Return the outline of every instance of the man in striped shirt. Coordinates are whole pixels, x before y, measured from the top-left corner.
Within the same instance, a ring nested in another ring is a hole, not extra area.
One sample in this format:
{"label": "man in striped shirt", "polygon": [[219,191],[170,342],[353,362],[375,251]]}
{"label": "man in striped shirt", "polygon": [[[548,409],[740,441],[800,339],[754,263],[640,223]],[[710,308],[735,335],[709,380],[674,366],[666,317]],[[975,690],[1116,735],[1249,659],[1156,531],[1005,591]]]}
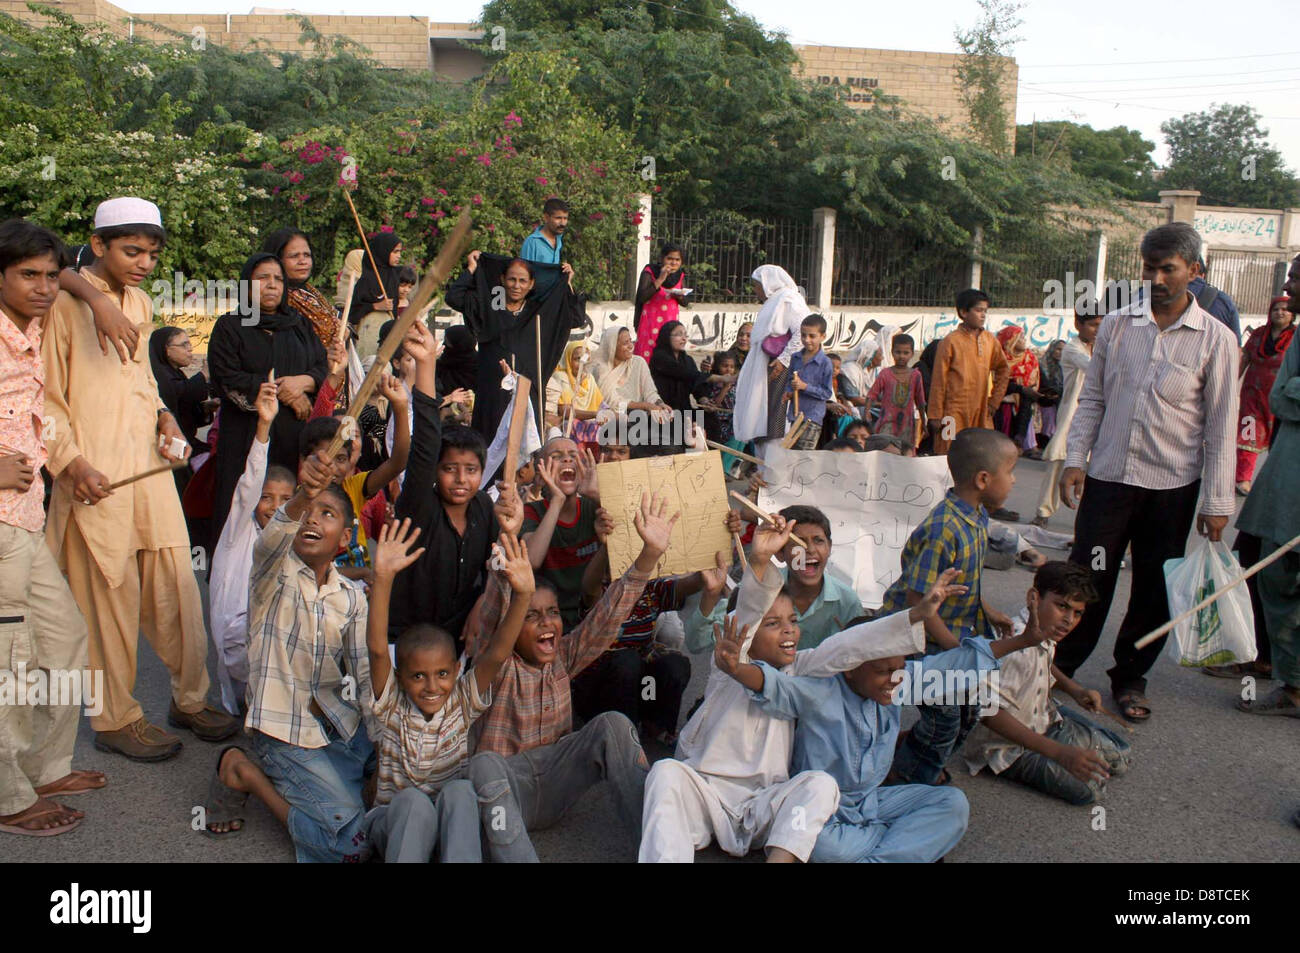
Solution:
{"label": "man in striped shirt", "polygon": [[1120,713],[1133,722],[1150,718],[1145,675],[1163,648],[1163,638],[1139,651],[1133,646],[1137,639],[1170,619],[1162,569],[1165,560],[1181,556],[1195,515],[1198,532],[1217,542],[1234,510],[1234,465],[1238,354],[1232,332],[1200,307],[1188,289],[1200,250],[1201,238],[1189,224],[1173,223],[1149,231],[1142,240],[1143,278],[1150,290],[1138,301],[1106,316],[1100,328],[1070,432],[1060,491],[1065,504],[1078,510],[1072,561],[1092,568],[1100,598],[1089,606],[1081,623],[1058,647],[1057,666],[1071,677],[1096,646],[1109,611],[1124,550],[1131,546],[1133,569],[1130,601],[1116,640],[1115,666],[1108,671]]}

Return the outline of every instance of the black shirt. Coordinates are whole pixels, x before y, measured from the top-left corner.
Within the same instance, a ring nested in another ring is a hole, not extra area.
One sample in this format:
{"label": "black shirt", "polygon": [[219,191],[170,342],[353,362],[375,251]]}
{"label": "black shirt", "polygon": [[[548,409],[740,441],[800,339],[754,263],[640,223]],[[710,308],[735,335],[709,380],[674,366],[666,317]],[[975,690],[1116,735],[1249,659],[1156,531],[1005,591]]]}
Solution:
{"label": "black shirt", "polygon": [[450,522],[436,488],[436,475],[441,446],[441,425],[437,401],[414,388],[412,406],[414,416],[413,435],[404,484],[395,509],[397,521],[409,517],[421,531],[417,544],[426,548],[425,554],[395,578],[389,622],[389,637],[392,642],[409,626],[429,622],[451,633],[459,650],[463,649],[462,627],[486,583],[486,563],[499,531],[490,496],[480,490],[466,506],[466,528],[463,537]]}

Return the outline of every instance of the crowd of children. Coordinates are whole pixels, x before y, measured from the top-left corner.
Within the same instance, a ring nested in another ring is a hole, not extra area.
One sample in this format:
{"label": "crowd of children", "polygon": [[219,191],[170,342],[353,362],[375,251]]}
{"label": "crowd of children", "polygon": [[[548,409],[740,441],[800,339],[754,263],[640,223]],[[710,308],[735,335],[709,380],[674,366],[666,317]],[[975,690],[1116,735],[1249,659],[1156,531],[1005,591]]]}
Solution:
{"label": "crowd of children", "polygon": [[[342,335],[329,342],[327,375],[284,387],[273,368],[237,396],[257,422],[211,558],[209,618],[204,620],[181,502],[167,469],[186,460],[192,445],[160,400],[148,361],[130,360],[153,317],[140,285],[154,266],[166,235],[156,206],[135,198],[101,203],[90,242],[97,261],[78,272],[65,270],[61,239],[26,221],[0,225],[0,348],[8,403],[0,415],[1,659],[27,666],[104,672],[105,707],[92,721],[97,748],[145,762],[173,757],[182,741],[149,723],[132,695],[140,630],[172,674],[171,724],[224,746],[214,759],[202,830],[218,843],[243,829],[251,796],[285,827],[300,861],[536,862],[530,834],[554,825],[593,785],[606,780],[640,860],[688,862],[710,842],[736,857],[761,848],[769,862],[939,861],[958,844],[970,823],[968,802],[947,773],[955,758],[1077,805],[1093,803],[1133,762],[1128,742],[1086,716],[1102,712],[1102,697],[1055,666],[1055,652],[1100,596],[1087,566],[1040,559],[1023,606],[1007,615],[986,599],[981,576],[1025,446],[990,425],[999,409],[1015,436],[1020,404],[1002,409],[1010,377],[1003,348],[983,327],[989,298],[976,290],[957,296],[961,326],[938,347],[929,378],[914,364],[917,341],[897,332],[846,362],[824,351],[827,320],[809,312],[780,268],[756,274],[766,308],[753,328],[701,372],[684,352],[685,327],[652,315],[651,398],[630,409],[614,372],[636,360],[615,328],[594,377],[579,346],[531,354],[543,443],[511,473],[488,472],[490,432],[465,425],[478,388],[515,380],[510,361],[479,381],[472,338],[449,357],[446,383],[440,342],[424,321],[411,323],[378,386],[384,408],[367,424],[347,415],[350,353]],[[915,454],[923,442],[945,455],[953,486],[907,539],[898,576],[874,610],[831,568],[832,524],[812,499],[746,526],[740,510],[728,510],[725,529],[737,544],[698,572],[656,577],[681,515],[657,494],[634,501],[635,558],[614,578],[609,547],[617,516],[602,507],[596,467],[640,454],[609,422],[698,407],[732,477],[792,426],[794,449]],[[57,799],[105,786],[106,775],[72,768],[77,709],[54,705],[0,709],[0,832],[43,837],[68,832],[86,819]],[[524,303],[536,269],[572,294],[572,269],[560,262],[567,206],[548,203],[529,258],[477,263],[512,288],[499,315],[471,267],[461,292],[475,319],[507,351],[518,321],[570,321],[571,313]],[[393,240],[373,243],[385,264],[357,286],[353,308],[392,313],[415,284]],[[1077,339],[1053,354],[1063,432],[1078,404],[1098,319],[1080,313]],[[707,687],[679,733],[692,662],[659,634],[662,619],[678,614],[687,653],[709,655]],[[287,404],[296,417],[296,471],[274,461],[277,422]],[[562,363],[559,405],[549,416],[541,402],[551,368]],[[208,703],[207,632],[214,642],[220,709]],[[1041,398],[1048,388],[1022,375],[1018,398]],[[951,687],[935,698],[914,689],[935,676]],[[666,252],[663,276],[681,270],[682,251]],[[901,732],[902,704],[917,705],[919,720]],[[47,517],[40,468],[54,478]],[[263,306],[283,316],[282,289]],[[649,303],[665,280],[651,270]],[[506,399],[490,415],[507,426]],[[1055,688],[1083,711],[1056,704]],[[867,368],[887,351],[892,365]]]}

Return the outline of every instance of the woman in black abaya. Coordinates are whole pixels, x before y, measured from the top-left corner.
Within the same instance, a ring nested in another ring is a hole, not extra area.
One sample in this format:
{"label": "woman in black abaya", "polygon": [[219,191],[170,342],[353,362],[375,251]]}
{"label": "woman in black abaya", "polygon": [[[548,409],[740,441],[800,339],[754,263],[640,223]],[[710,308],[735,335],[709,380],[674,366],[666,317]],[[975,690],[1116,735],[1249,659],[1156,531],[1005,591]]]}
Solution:
{"label": "woman in black abaya", "polygon": [[250,256],[241,273],[241,283],[260,282],[260,313],[253,315],[234,311],[218,317],[209,342],[208,359],[213,388],[221,399],[219,431],[215,456],[215,487],[211,538],[219,538],[238,479],[242,475],[257,425],[255,402],[259,387],[274,369],[281,408],[271,427],[268,465],[284,465],[296,474],[298,465],[298,438],[311,412],[312,396],[329,372],[326,351],[307,319],[288,307],[283,268],[274,254],[260,253]]}

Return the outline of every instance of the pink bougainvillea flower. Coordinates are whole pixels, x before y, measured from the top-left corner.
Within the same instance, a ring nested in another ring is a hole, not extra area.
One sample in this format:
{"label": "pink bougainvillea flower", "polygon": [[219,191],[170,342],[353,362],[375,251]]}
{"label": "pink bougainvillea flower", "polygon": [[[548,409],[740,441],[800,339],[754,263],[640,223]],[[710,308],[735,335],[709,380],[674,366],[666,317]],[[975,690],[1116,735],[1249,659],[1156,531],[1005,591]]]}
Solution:
{"label": "pink bougainvillea flower", "polygon": [[535,182],[540,185],[548,185],[549,181],[546,177],[542,176],[535,177]]}
{"label": "pink bougainvillea flower", "polygon": [[275,171],[274,163],[267,161],[262,163],[260,168],[264,171]]}
{"label": "pink bougainvillea flower", "polygon": [[446,212],[442,210],[437,210],[431,213],[430,212],[430,217],[434,219],[445,218]]}
{"label": "pink bougainvillea flower", "polygon": [[482,206],[482,198],[480,194],[475,194],[472,199],[472,204],[476,206]]}
{"label": "pink bougainvillea flower", "polygon": [[416,217],[417,213],[414,211],[408,211],[404,213],[404,218],[410,219]]}
{"label": "pink bougainvillea flower", "polygon": [[486,152],[477,156],[476,160],[486,167],[491,166],[491,158]]}
{"label": "pink bougainvillea flower", "polygon": [[597,212],[593,212],[589,217],[595,221],[601,221],[604,217],[603,213]]}
{"label": "pink bougainvillea flower", "polygon": [[293,184],[297,184],[303,181],[304,175],[300,172],[295,170],[284,173],[284,176],[289,183]]}
{"label": "pink bougainvillea flower", "polygon": [[384,224],[386,225],[381,225],[379,231],[382,233],[391,233],[394,231],[394,227],[391,225]]}
{"label": "pink bougainvillea flower", "polygon": [[446,189],[439,187],[436,191],[441,195],[445,196],[449,195]]}
{"label": "pink bougainvillea flower", "polygon": [[426,206],[430,206],[435,205],[437,200],[432,198],[426,197],[421,197],[421,203]]}
{"label": "pink bougainvillea flower", "polygon": [[512,125],[517,126],[522,125],[522,119],[513,110],[505,116],[503,121],[503,125],[508,126]]}

